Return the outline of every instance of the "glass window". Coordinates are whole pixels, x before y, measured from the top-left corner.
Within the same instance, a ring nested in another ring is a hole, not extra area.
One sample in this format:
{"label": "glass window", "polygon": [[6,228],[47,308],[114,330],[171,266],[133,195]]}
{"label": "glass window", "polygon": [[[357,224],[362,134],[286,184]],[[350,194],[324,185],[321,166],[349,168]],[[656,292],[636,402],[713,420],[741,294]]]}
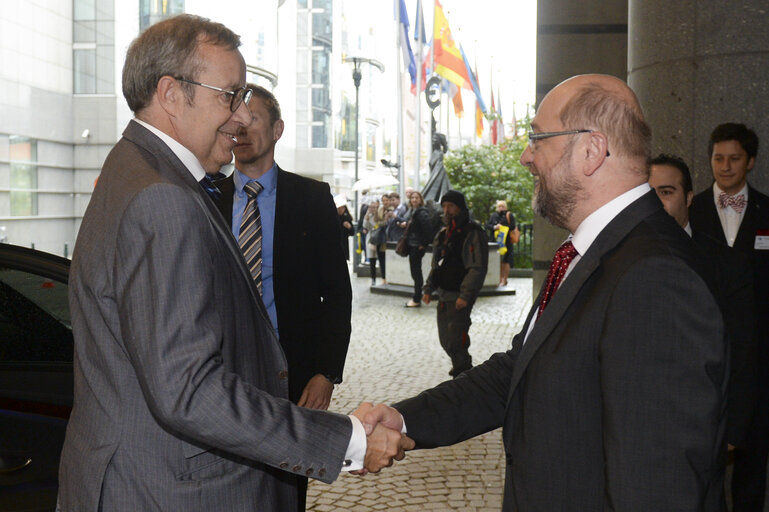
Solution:
{"label": "glass window", "polygon": [[308,7],[307,2],[307,0],[298,0],[298,2],[297,3],[299,8],[301,8],[305,9]]}
{"label": "glass window", "polygon": [[312,50],[312,84],[319,84],[328,85],[330,82],[329,66],[330,56],[329,52],[325,50]]}
{"label": "glass window", "polygon": [[92,43],[96,42],[95,21],[75,21],[73,24],[73,41],[77,43]]}
{"label": "glass window", "polygon": [[330,42],[332,38],[332,25],[330,13],[331,12],[323,13],[314,12],[312,16],[313,30],[313,37],[321,40]]}
{"label": "glass window", "polygon": [[370,124],[367,125],[366,150],[366,157],[368,161],[375,162],[376,160],[376,140],[377,126]]}
{"label": "glass window", "polygon": [[[185,0],[140,0],[140,31],[144,30],[155,23],[162,20],[185,12]],[[102,1],[109,1],[107,0],[99,0]]]}
{"label": "glass window", "polygon": [[90,45],[80,45],[73,49],[73,89],[75,94],[114,94],[115,87],[114,80],[114,34],[115,30],[114,15],[114,0],[73,0],[73,42],[78,43],[96,43],[91,47],[82,47]]}
{"label": "glass window", "polygon": [[74,51],[74,92],[78,94],[92,94],[96,92],[96,49],[79,49]]}
{"label": "glass window", "polygon": [[0,362],[72,362],[73,342],[67,298],[68,288],[66,284],[23,271],[0,267]]}
{"label": "glass window", "polygon": [[36,140],[25,137],[11,136],[9,148],[10,172],[10,210],[12,216],[33,216],[38,214],[37,193],[37,163]]}
{"label": "glass window", "polygon": [[321,109],[325,111],[330,111],[330,97],[328,88],[325,87],[321,88],[312,88],[312,104],[313,108]]}
{"label": "glass window", "polygon": [[327,147],[327,135],[326,126],[312,126],[312,148],[323,148]]}

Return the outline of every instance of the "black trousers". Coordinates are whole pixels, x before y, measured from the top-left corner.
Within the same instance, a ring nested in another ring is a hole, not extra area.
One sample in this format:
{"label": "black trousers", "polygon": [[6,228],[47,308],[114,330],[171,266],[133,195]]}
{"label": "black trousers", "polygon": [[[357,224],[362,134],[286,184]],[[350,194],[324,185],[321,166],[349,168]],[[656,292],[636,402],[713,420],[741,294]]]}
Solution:
{"label": "black trousers", "polygon": [[764,508],[764,503],[767,467],[767,459],[769,451],[769,413],[766,409],[767,400],[765,391],[761,391],[758,409],[754,415],[753,421],[744,448],[736,450],[734,456],[734,466],[732,480],[732,499],[734,512],[762,512]]}
{"label": "black trousers", "polygon": [[414,282],[414,291],[411,299],[418,304],[421,300],[422,295],[422,288],[424,283],[422,269],[422,260],[425,254],[425,249],[419,249],[419,247],[413,246],[408,246],[408,254],[411,276]]}

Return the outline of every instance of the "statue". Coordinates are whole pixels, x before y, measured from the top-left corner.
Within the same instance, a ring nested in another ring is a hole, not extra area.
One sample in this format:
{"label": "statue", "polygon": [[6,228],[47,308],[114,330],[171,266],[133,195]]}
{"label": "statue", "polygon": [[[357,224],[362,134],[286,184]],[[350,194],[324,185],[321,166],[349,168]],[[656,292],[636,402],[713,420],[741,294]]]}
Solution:
{"label": "statue", "polygon": [[435,204],[439,204],[440,199],[444,193],[450,189],[450,185],[448,177],[443,161],[444,155],[448,149],[447,139],[445,135],[436,131],[436,122],[433,114],[431,122],[432,146],[432,152],[429,160],[430,172],[429,178],[422,191],[423,198],[426,202],[432,200]]}

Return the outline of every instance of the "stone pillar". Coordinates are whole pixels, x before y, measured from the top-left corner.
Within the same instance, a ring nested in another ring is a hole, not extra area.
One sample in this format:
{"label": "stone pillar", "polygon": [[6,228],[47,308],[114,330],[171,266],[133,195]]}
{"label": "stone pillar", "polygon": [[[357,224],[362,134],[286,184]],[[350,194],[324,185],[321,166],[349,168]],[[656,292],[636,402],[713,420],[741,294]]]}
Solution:
{"label": "stone pillar", "polygon": [[695,193],[713,184],[707,151],[708,136],[714,127],[725,122],[741,122],[755,130],[760,140],[757,162],[749,177],[751,184],[765,192],[769,191],[769,50],[769,6],[765,0],[737,0],[726,2],[718,0],[629,0],[629,23],[628,82],[637,94],[653,132],[653,152],[675,153],[685,159],[692,171]]}
{"label": "stone pillar", "polygon": [[[578,2],[571,0],[539,0],[537,16],[537,41],[536,100],[537,106],[548,91],[563,80],[577,74],[602,73],[616,76],[624,80],[627,72],[627,0],[585,0]],[[563,230],[552,226],[542,218],[535,216],[533,255],[534,274],[533,285],[535,296],[545,279],[553,254],[568,234]]]}

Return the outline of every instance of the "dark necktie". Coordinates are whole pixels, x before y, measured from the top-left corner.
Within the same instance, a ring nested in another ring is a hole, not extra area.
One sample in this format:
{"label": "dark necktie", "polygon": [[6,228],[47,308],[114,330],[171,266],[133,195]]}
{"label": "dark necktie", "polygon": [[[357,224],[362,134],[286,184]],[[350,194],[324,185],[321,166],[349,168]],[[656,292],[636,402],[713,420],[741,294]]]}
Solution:
{"label": "dark necktie", "polygon": [[215,186],[211,177],[207,174],[204,178],[199,181],[199,183],[204,190],[208,193],[212,200],[217,201],[221,198],[221,193],[219,189]]}
{"label": "dark necktie", "polygon": [[244,186],[244,192],[246,192],[248,199],[242,218],[238,240],[248,267],[257,287],[260,297],[262,293],[262,282],[261,278],[262,268],[262,231],[260,213],[257,201],[257,195],[263,190],[263,186],[256,181],[251,181]]}
{"label": "dark necktie", "polygon": [[744,210],[746,205],[746,200],[744,194],[740,194],[732,196],[724,192],[720,192],[718,199],[718,205],[720,209],[724,209],[730,207],[740,215]]}
{"label": "dark necktie", "polygon": [[546,280],[546,286],[540,302],[537,318],[542,315],[545,308],[558,288],[571,262],[578,254],[570,240],[563,243],[556,252],[553,258]]}

